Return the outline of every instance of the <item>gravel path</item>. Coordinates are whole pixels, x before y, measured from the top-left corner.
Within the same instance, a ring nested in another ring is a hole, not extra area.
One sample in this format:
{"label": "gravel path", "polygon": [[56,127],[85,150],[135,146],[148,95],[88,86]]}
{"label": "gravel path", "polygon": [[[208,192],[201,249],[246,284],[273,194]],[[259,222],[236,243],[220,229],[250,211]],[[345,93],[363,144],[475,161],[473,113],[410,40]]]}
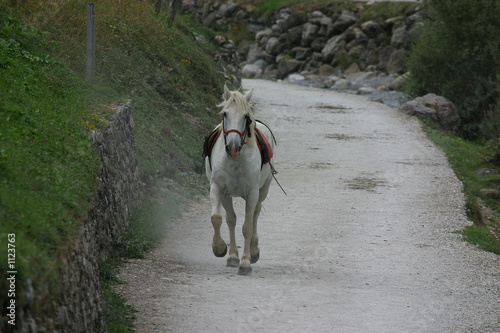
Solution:
{"label": "gravel path", "polygon": [[[213,257],[211,248],[212,230],[208,197],[194,204],[183,218],[171,224],[164,244],[143,260],[132,260],[122,270],[120,278],[128,283],[117,288],[137,310],[137,332],[385,332],[500,332],[500,256],[480,251],[463,241],[456,231],[469,224],[464,212],[464,199],[459,182],[442,153],[423,134],[417,121],[381,104],[367,101],[359,96],[259,80],[244,80],[244,88],[255,87],[254,97],[258,110],[257,117],[270,125],[278,140],[275,162],[279,180],[287,192],[287,197],[273,184],[259,222],[261,260],[253,266],[253,275],[249,277],[237,276],[237,268],[225,267],[226,260]],[[242,245],[241,227],[243,200],[235,203],[239,221],[237,227],[238,245]]]}

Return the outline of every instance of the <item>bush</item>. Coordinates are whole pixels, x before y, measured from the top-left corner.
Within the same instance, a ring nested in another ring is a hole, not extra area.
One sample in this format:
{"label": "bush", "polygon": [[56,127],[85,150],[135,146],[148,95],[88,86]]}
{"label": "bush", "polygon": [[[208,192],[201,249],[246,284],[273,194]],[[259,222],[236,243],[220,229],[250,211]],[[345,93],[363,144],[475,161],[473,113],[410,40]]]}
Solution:
{"label": "bush", "polygon": [[496,0],[458,0],[454,1],[440,0],[428,0],[425,6],[426,19],[409,61],[410,76],[406,86],[407,92],[412,96],[417,96],[432,92],[443,96],[454,102],[462,119],[462,133],[465,137],[472,138],[484,137],[489,138],[497,138],[500,134],[500,91],[499,87],[500,75],[500,16],[500,2]]}

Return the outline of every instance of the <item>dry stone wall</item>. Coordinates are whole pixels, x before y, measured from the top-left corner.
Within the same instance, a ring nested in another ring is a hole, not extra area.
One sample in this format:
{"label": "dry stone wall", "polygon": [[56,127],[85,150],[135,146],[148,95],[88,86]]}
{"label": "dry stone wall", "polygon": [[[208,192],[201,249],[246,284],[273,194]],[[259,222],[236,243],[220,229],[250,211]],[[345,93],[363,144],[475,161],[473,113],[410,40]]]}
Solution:
{"label": "dry stone wall", "polygon": [[[283,79],[293,74],[298,73],[313,81],[325,81],[326,77],[321,77],[321,69],[327,67],[330,73],[326,85],[343,84],[342,79],[359,72],[381,73],[392,77],[391,82],[383,81],[387,86],[405,71],[404,63],[411,49],[411,43],[418,33],[418,27],[422,24],[420,8],[416,6],[409,6],[407,10],[395,16],[385,19],[363,15],[369,4],[360,4],[348,10],[339,10],[338,5],[324,6],[308,13],[297,9],[283,8],[266,19],[255,14],[253,9],[250,5],[241,6],[229,1],[198,1],[198,7],[188,7],[194,12],[194,16],[205,25],[218,31],[226,31],[230,35],[247,35],[235,44],[241,59],[240,66],[243,76]],[[400,82],[395,82],[392,88],[396,88]]]}
{"label": "dry stone wall", "polygon": [[[99,271],[99,261],[108,254],[114,238],[128,226],[130,214],[140,197],[140,182],[133,131],[134,127],[131,101],[114,108],[114,113],[106,125],[100,131],[92,133],[92,141],[101,161],[98,185],[94,206],[80,228],[73,244],[66,252],[60,255],[60,268],[61,292],[58,304],[38,304],[33,307],[49,307],[57,309],[55,315],[42,318],[34,318],[29,308],[23,311],[18,319],[17,332],[28,333],[34,332],[81,333],[105,333],[106,329],[103,314],[103,302]],[[35,294],[30,299],[36,299]]]}
{"label": "dry stone wall", "polygon": [[72,250],[67,253],[61,274],[63,278],[61,301],[59,305],[57,318],[58,332],[66,332],[70,333],[83,332],[88,333],[92,332],[101,333],[106,331],[102,309],[103,305],[98,264],[100,259],[104,258],[109,251],[114,238],[122,231],[128,227],[130,214],[140,195],[140,182],[133,131],[134,127],[131,101],[115,108],[115,113],[105,127],[92,135],[94,146],[99,155],[102,164],[99,177],[99,183],[94,206],[83,226]]}

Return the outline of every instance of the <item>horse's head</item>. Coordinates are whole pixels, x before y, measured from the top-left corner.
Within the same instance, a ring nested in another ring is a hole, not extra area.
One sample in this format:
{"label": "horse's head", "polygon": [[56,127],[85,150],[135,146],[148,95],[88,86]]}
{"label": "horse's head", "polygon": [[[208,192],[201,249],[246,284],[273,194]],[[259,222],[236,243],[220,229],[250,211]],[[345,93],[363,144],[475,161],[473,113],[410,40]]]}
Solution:
{"label": "horse's head", "polygon": [[239,156],[244,144],[252,144],[254,141],[255,122],[253,114],[253,105],[249,102],[253,92],[253,88],[251,89],[244,95],[237,91],[230,91],[225,84],[224,89],[224,101],[218,106],[222,106],[223,121],[222,123],[224,135],[226,152],[230,158],[237,159]]}

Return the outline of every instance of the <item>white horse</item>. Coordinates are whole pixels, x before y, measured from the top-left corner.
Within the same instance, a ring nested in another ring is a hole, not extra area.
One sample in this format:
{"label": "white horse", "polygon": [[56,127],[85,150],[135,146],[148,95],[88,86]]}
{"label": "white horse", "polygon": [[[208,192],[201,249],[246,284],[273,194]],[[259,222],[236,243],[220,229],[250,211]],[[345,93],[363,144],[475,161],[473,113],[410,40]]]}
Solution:
{"label": "white horse", "polygon": [[[256,126],[262,133],[267,138],[272,138],[272,134],[266,126],[255,121],[253,110],[253,105],[250,101],[253,92],[253,88],[244,95],[237,91],[230,91],[225,84],[224,89],[224,100],[218,107],[222,107],[223,121],[216,129],[222,130],[214,144],[210,154],[205,160],[207,177],[210,182],[210,195],[212,206],[211,220],[214,230],[212,249],[216,257],[224,257],[227,252],[227,245],[221,237],[220,230],[222,224],[221,203],[226,213],[226,220],[230,233],[229,256],[227,260],[227,266],[235,267],[239,266],[238,275],[250,275],[252,271],[251,264],[257,262],[260,255],[257,232],[257,222],[261,209],[261,204],[266,198],[273,177],[270,163],[262,164],[261,153],[256,140]],[[240,262],[235,236],[236,215],[233,208],[232,197],[241,197],[246,201],[245,214],[245,220],[243,226],[244,245],[243,254]],[[274,150],[274,141],[269,139],[270,149]]]}

